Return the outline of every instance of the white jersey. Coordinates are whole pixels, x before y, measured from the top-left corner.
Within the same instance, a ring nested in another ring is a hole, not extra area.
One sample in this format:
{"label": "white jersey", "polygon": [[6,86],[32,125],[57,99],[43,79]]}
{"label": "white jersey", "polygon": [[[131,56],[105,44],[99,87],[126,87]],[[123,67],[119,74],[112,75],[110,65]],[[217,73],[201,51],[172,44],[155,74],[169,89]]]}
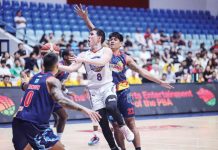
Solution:
{"label": "white jersey", "polygon": [[[112,71],[109,64],[111,63],[109,62],[103,66],[97,66],[85,63],[84,63],[88,78],[88,85],[86,85],[90,88],[99,88],[108,83],[111,83],[113,80],[112,75]],[[86,53],[82,56],[85,58],[92,59],[101,58],[104,54],[105,49],[107,49],[108,48],[104,47],[103,48],[94,53],[95,52],[90,51],[90,50],[83,53]]]}

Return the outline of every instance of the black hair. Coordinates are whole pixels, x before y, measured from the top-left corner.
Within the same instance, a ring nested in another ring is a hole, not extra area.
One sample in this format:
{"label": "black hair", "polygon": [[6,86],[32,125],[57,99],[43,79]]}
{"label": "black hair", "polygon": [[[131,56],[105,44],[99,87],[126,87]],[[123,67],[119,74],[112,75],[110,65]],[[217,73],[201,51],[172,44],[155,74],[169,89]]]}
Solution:
{"label": "black hair", "polygon": [[6,59],[1,59],[1,64],[6,64]]}
{"label": "black hair", "polygon": [[93,30],[92,28],[92,31],[96,31],[97,36],[100,36],[101,38],[101,42],[102,44],[105,40],[105,32],[102,30],[98,28],[94,28]]}
{"label": "black hair", "polygon": [[22,9],[21,11],[20,9],[16,11],[16,14],[17,16],[20,11],[22,14]]}
{"label": "black hair", "polygon": [[23,45],[23,43],[18,43],[18,47],[21,45]]}
{"label": "black hair", "polygon": [[58,61],[58,57],[55,53],[51,52],[49,53],[47,53],[43,58],[43,65],[45,69],[45,71],[52,71],[54,66]]}
{"label": "black hair", "polygon": [[110,38],[114,37],[118,39],[119,39],[120,42],[123,42],[123,38],[122,34],[121,34],[118,32],[113,32],[109,35],[109,39],[112,39]]}
{"label": "black hair", "polygon": [[70,51],[68,50],[64,50],[62,53],[62,58],[64,58],[64,56],[69,56],[70,55]]}

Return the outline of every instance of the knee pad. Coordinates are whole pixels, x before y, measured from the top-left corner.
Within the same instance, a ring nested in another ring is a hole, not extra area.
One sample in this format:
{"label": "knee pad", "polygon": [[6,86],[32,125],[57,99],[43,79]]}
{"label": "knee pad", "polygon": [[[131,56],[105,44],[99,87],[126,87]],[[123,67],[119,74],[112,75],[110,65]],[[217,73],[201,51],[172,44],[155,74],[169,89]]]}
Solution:
{"label": "knee pad", "polygon": [[112,111],[116,109],[117,109],[117,99],[116,95],[109,95],[106,99],[105,103],[106,105],[106,109],[110,111]]}

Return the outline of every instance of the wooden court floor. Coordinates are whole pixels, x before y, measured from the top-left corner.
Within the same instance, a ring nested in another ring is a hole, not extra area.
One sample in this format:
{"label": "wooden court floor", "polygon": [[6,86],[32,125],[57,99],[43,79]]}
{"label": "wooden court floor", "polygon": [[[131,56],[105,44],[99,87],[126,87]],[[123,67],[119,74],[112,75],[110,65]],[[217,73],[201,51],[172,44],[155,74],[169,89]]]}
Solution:
{"label": "wooden court floor", "polygon": [[[218,150],[218,116],[201,116],[199,117],[171,118],[159,119],[154,119],[138,120],[137,125],[140,131],[142,147],[143,150]],[[71,123],[67,125],[62,140],[67,150],[109,150],[108,146],[103,137],[100,133],[101,139],[100,144],[93,146],[88,146],[87,143],[91,136],[90,129],[92,129],[91,123]],[[12,135],[11,128],[6,128],[0,125],[0,150],[14,150],[11,142]],[[126,141],[127,150],[134,150],[132,143],[127,143]]]}

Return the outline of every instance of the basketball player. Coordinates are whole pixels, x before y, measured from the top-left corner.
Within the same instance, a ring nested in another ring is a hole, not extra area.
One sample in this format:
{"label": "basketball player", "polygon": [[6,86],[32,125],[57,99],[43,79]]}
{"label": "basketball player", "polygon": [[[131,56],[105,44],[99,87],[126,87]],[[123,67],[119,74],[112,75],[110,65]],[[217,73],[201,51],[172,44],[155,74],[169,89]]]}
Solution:
{"label": "basketball player", "polygon": [[112,150],[119,150],[115,143],[112,133],[110,129],[109,124],[107,117],[107,113],[111,114],[118,124],[119,128],[124,135],[128,141],[132,141],[134,138],[133,134],[125,124],[123,119],[117,107],[117,101],[116,90],[114,85],[112,81],[112,71],[110,68],[109,63],[112,57],[112,53],[111,49],[102,46],[103,41],[104,43],[105,37],[105,33],[100,29],[94,28],[96,29],[91,30],[89,36],[88,42],[90,47],[90,50],[80,53],[78,57],[74,57],[71,59],[77,63],[70,66],[59,65],[59,70],[71,72],[77,70],[84,64],[87,72],[89,82],[87,86],[89,90],[91,97],[91,101],[93,110],[97,111],[102,117],[99,123],[102,129],[103,134],[109,145]]}
{"label": "basketball player", "polygon": [[27,85],[27,82],[22,84],[23,89],[26,89],[20,106],[17,113],[14,118],[12,123],[13,137],[13,143],[16,150],[25,150],[33,148],[34,149],[40,149],[63,150],[64,147],[59,140],[59,138],[54,134],[52,130],[49,126],[49,119],[53,110],[55,103],[59,103],[63,107],[74,110],[80,111],[89,115],[92,120],[99,121],[101,117],[98,113],[93,111],[78,104],[72,101],[63,95],[61,88],[61,84],[59,80],[54,77],[58,70],[58,57],[53,53],[49,53],[44,56],[43,60],[44,72],[39,73],[33,76]]}
{"label": "basketball player", "polygon": [[[53,116],[55,121],[54,126],[57,130],[57,134],[60,139],[61,139],[65,126],[68,116],[66,112],[63,107],[58,104],[56,104],[53,112]],[[54,76],[62,83],[62,89],[63,93],[69,96],[73,96],[73,93],[68,90],[65,86],[64,83],[67,78],[68,78],[69,74],[68,72],[60,71]],[[67,66],[71,65],[71,61],[69,61],[69,57],[74,55],[68,50],[64,50],[61,55],[62,55],[63,60],[58,63],[60,63]]]}
{"label": "basketball player", "polygon": [[[54,118],[55,124],[54,122],[54,127],[56,127],[57,132],[57,136],[61,139],[65,126],[68,116],[65,110],[62,106],[57,103],[56,103],[54,107],[53,113],[52,113]],[[69,73],[68,72],[60,71],[55,75],[58,80],[61,81],[62,85],[62,89],[63,93],[69,96],[71,96],[74,94],[68,90],[64,85],[64,81],[68,78]],[[46,55],[48,52],[52,52],[56,54],[58,57],[60,51],[59,47],[51,43],[46,43],[48,44],[43,45],[40,50],[42,56]],[[71,63],[71,61],[69,61],[69,56],[72,56],[71,52],[65,50],[65,51],[62,52],[62,56],[63,60],[59,62],[64,65],[68,65],[68,67]],[[26,80],[25,77],[23,77],[23,80]],[[24,74],[22,75],[25,76]],[[24,81],[27,82],[29,81]],[[43,66],[42,67],[43,69]]]}
{"label": "basketball player", "polygon": [[[122,47],[123,37],[120,33],[116,32],[114,32],[109,35],[109,46],[112,50],[113,52],[113,56],[111,60],[111,65],[113,72],[113,81],[116,85],[116,88],[118,100],[118,107],[124,118],[127,125],[131,130],[134,134],[135,138],[133,142],[134,145],[136,150],[141,150],[140,137],[138,129],[136,128],[135,121],[135,116],[134,105],[132,104],[132,100],[129,87],[129,83],[128,83],[125,75],[126,69],[127,67],[134,71],[138,73],[145,78],[146,78],[159,84],[164,87],[168,88],[169,89],[173,88],[171,85],[158,79],[154,77],[145,70],[144,70],[137,65],[133,59],[129,56],[120,51],[120,47]],[[87,8],[83,11],[81,4],[80,6],[76,5],[75,8],[76,13],[85,21],[89,29],[91,30],[95,27],[89,18]],[[121,134],[116,122],[115,123],[112,119],[112,123],[117,144],[123,150],[127,149],[125,147],[124,138],[122,134]]]}

